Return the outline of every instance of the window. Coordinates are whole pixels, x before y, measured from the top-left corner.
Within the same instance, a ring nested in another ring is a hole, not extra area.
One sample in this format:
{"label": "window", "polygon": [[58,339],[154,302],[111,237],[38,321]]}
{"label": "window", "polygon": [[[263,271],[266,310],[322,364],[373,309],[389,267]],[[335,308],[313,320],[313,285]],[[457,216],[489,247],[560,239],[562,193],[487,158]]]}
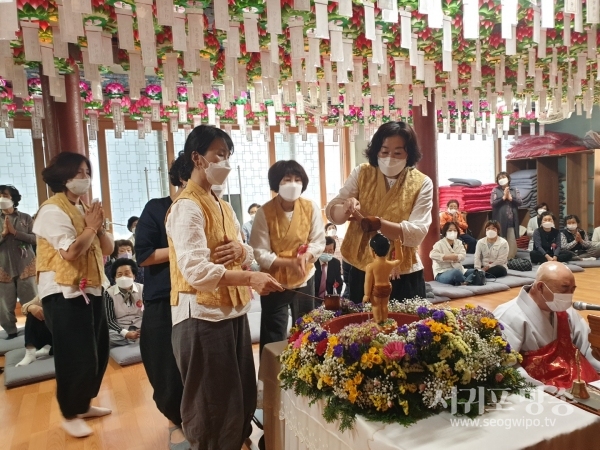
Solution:
{"label": "window", "polygon": [[489,183],[493,183],[495,179],[494,154],[494,140],[488,136],[483,141],[482,136],[476,135],[474,140],[471,140],[469,135],[463,133],[461,141],[456,134],[451,134],[449,139],[443,134],[438,134],[438,178],[440,186],[447,186],[451,184],[448,178],[467,178],[480,180],[484,184]]}
{"label": "window", "polygon": [[9,139],[4,137],[4,132],[0,132],[0,170],[0,184],[9,184],[14,185],[22,196],[18,209],[32,216],[36,213],[39,208],[33,149],[32,134],[31,130],[25,129],[14,129],[14,138]]}
{"label": "window", "polygon": [[343,135],[338,138],[338,142],[334,142],[333,136],[334,132],[334,128],[324,128],[324,149],[326,173],[326,198],[328,202],[338,195],[339,191],[343,185],[342,180],[342,159],[340,142]]}

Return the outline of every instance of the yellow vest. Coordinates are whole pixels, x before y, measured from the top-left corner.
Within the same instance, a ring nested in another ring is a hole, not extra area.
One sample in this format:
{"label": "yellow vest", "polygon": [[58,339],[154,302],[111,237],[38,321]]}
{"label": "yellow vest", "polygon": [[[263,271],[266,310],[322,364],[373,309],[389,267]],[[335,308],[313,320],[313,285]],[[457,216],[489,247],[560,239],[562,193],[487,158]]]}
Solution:
{"label": "yellow vest", "polygon": [[[281,208],[279,195],[261,207],[266,217],[269,230],[270,244],[272,250],[278,257],[287,258],[295,258],[300,246],[308,244],[309,236],[312,226],[313,206],[311,201],[301,198],[295,201],[294,211],[291,222],[287,217],[285,211]],[[307,280],[310,267],[307,267],[307,276],[303,277],[298,276],[295,272],[287,268],[272,268],[267,271],[270,274],[278,281],[289,288],[293,288],[301,286]]]}
{"label": "yellow vest", "polygon": [[[220,207],[216,204],[213,196],[191,180],[189,180],[187,186],[176,199],[167,213],[165,222],[169,215],[172,207],[179,201],[183,199],[192,200],[204,213],[204,229],[211,258],[217,248],[225,243],[225,235],[230,241],[238,238],[232,211],[225,202],[219,199]],[[168,236],[171,286],[171,305],[176,307],[179,303],[179,293],[186,293],[196,294],[197,303],[212,306],[231,306],[236,307],[241,304],[246,305],[250,299],[249,289],[245,286],[223,286],[209,292],[198,291],[188,284],[179,269],[175,250],[172,239]],[[240,262],[235,262],[225,267],[229,270],[242,270]]]}
{"label": "yellow vest", "polygon": [[[101,287],[105,277],[103,267],[103,261],[100,240],[95,236],[91,245],[85,254],[73,261],[68,261],[62,258],[59,251],[54,248],[48,241],[37,235],[37,252],[36,269],[38,280],[40,273],[52,271],[56,273],[55,278],[56,283],[62,285],[78,286],[82,279],[86,279],[88,287]],[[46,205],[56,205],[69,216],[78,236],[83,233],[86,226],[84,218],[79,209],[70,202],[64,193],[57,193],[42,204],[40,209]],[[85,210],[88,207],[82,204]],[[52,223],[45,226],[53,226]]]}
{"label": "yellow vest", "polygon": [[[376,168],[365,162],[361,167],[358,178],[358,194],[356,198],[360,201],[361,207],[360,213],[364,216],[376,216],[389,221],[397,223],[408,220],[425,178],[424,174],[412,167],[408,167],[403,170],[395,184],[387,191],[387,183],[383,174],[377,167]],[[364,233],[357,221],[351,221],[342,244],[341,252],[345,260],[358,269],[365,271],[368,264],[372,262],[373,258],[369,242],[376,232]],[[391,246],[388,256],[388,260],[403,258],[399,268],[403,272],[408,271],[416,262],[416,248],[402,246],[402,255],[393,255],[394,246]]]}

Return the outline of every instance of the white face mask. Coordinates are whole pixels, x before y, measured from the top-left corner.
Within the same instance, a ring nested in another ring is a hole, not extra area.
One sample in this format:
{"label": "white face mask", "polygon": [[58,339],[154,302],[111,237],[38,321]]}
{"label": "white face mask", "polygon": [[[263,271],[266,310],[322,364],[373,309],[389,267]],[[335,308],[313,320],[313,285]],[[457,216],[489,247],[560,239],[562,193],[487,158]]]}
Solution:
{"label": "white face mask", "polygon": [[452,208],[447,210],[448,213],[453,215],[453,214],[457,213],[457,209]]}
{"label": "white face mask", "polygon": [[554,227],[554,222],[544,222],[543,221],[542,226],[545,230],[549,230]]}
{"label": "white face mask", "polygon": [[545,211],[546,213],[546,209],[538,209],[537,211],[538,215],[542,215]]}
{"label": "white face mask", "polygon": [[406,164],[406,159],[401,159],[389,157],[383,158],[378,158],[378,165],[381,171],[385,176],[390,177],[394,177],[398,175],[405,168]]}
{"label": "white face mask", "polygon": [[255,216],[255,213],[251,213],[249,214],[251,221],[254,220]]}
{"label": "white face mask", "polygon": [[495,239],[497,236],[497,231],[493,230],[486,230],[486,237],[490,239]]}
{"label": "white face mask", "polygon": [[451,240],[455,240],[457,237],[458,233],[455,231],[448,231],[446,234],[447,239]]}
{"label": "white face mask", "polygon": [[122,258],[128,259],[132,259],[132,255],[133,256],[131,252],[123,252],[125,253],[120,253],[117,255],[117,259],[124,259]]}
{"label": "white face mask", "polygon": [[89,178],[77,179],[79,178],[75,178],[70,180],[66,184],[66,186],[69,191],[75,195],[79,196],[84,195],[89,191],[91,183],[91,179]]}
{"label": "white face mask", "polygon": [[213,185],[223,185],[231,171],[229,160],[225,159],[217,163],[209,162],[203,157],[208,164],[208,166],[205,170],[207,179],[207,181]]}
{"label": "white face mask", "polygon": [[0,209],[5,210],[12,208],[14,204],[12,200],[12,199],[2,197],[1,199],[0,197]]}
{"label": "white face mask", "polygon": [[572,306],[573,294],[571,293],[555,293],[550,290],[546,284],[542,282],[547,290],[553,293],[553,300],[549,301],[542,293],[542,296],[546,302],[546,304],[551,311],[560,312],[568,310]]}
{"label": "white face mask", "polygon": [[285,201],[292,202],[296,201],[301,195],[302,191],[302,183],[296,182],[288,182],[279,186],[279,194]]}
{"label": "white face mask", "polygon": [[133,278],[127,277],[128,276],[123,276],[115,279],[116,283],[119,288],[123,289],[127,289],[131,288],[134,282]]}
{"label": "white face mask", "polygon": [[337,234],[337,230],[335,229],[329,229],[328,231],[327,229],[326,235],[330,237],[335,237]]}
{"label": "white face mask", "polygon": [[506,178],[502,178],[498,180],[498,184],[501,186],[506,186],[508,183],[508,179]]}
{"label": "white face mask", "polygon": [[223,185],[213,185],[211,189],[217,197],[221,198],[225,190],[225,186]]}
{"label": "white face mask", "polygon": [[577,225],[575,224],[567,224],[567,229],[573,231],[577,229]]}

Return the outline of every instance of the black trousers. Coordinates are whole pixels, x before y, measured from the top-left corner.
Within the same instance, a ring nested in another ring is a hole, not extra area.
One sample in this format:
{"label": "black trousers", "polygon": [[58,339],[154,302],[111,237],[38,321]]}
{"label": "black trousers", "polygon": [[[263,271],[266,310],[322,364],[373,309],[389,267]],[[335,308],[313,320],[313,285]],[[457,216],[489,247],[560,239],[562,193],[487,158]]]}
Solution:
{"label": "black trousers", "polygon": [[[32,314],[27,314],[24,330],[24,338],[26,347],[29,346],[33,346],[38,350],[47,345],[52,346],[53,342],[52,339],[52,335],[45,322],[38,319]],[[50,354],[53,355],[53,348],[50,349]]]}
{"label": "black trousers", "polygon": [[109,344],[107,320],[103,297],[88,295],[91,304],[87,304],[83,296],[67,299],[61,294],[54,294],[41,299],[47,326],[52,333],[57,390],[57,398],[62,415],[68,420],[88,411],[91,402],[98,394],[107,365],[109,354]]}
{"label": "black trousers", "polygon": [[486,273],[491,275],[497,278],[503,277],[507,275],[507,269],[503,266],[493,266],[488,269]]}
{"label": "black trousers", "polygon": [[[403,275],[398,279],[391,281],[392,287],[392,292],[389,299],[403,300],[417,297],[426,298],[426,292],[423,269],[409,274]],[[349,278],[350,292],[350,300],[356,303],[362,303],[364,292],[365,272],[355,267],[351,267]]]}
{"label": "black trousers", "polygon": [[457,238],[463,242],[463,243],[467,245],[466,253],[470,254],[474,254],[475,252],[477,241],[474,237],[465,233],[464,233]]}
{"label": "black trousers", "polygon": [[181,404],[183,392],[183,385],[180,372],[174,356],[172,342],[172,332],[171,309],[169,298],[145,303],[140,340],[140,348],[143,364],[150,382],[154,390],[153,398],[160,412],[177,426],[181,426]]}
{"label": "black trousers", "polygon": [[343,298],[349,299],[350,297],[349,273],[352,266],[347,262],[346,261],[342,261],[342,272],[343,278],[345,285],[345,289],[343,294]]}
{"label": "black trousers", "polygon": [[315,308],[315,301],[307,296],[295,293],[301,292],[314,297],[314,276],[307,281],[307,286],[292,290],[285,290],[282,292],[274,292],[266,296],[261,296],[261,308],[260,353],[266,344],[281,341],[287,339],[287,328],[289,316],[288,307],[291,307],[292,317],[292,323]]}
{"label": "black trousers", "polygon": [[[541,264],[547,262],[545,255],[540,252],[536,250],[532,250],[530,253],[530,259],[533,264]],[[558,262],[567,262],[571,260],[574,255],[570,252],[560,252],[557,258]]]}
{"label": "black trousers", "polygon": [[173,326],[172,337],[174,354],[183,379],[184,391],[181,407],[183,432],[193,450],[239,450],[245,440],[252,432],[251,422],[256,406],[257,388],[252,346],[247,315],[215,322],[190,318]]}

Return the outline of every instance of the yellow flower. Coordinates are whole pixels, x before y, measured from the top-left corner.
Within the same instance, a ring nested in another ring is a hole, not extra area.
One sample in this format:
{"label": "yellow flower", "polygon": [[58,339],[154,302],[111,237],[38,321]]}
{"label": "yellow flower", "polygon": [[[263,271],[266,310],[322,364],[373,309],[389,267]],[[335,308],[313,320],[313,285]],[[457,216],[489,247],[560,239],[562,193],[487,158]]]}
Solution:
{"label": "yellow flower", "polygon": [[370,347],[368,351],[371,354],[375,354],[377,351],[378,350],[374,347]]}
{"label": "yellow flower", "polygon": [[439,342],[441,341],[441,337],[439,335],[435,335],[433,338],[434,342]]}
{"label": "yellow flower", "polygon": [[310,317],[305,317],[304,316],[303,321],[305,324],[313,322],[313,319]]}
{"label": "yellow flower", "polygon": [[374,355],[372,358],[372,362],[375,364],[381,364],[383,360],[382,359],[379,355]]}
{"label": "yellow flower", "polygon": [[409,405],[407,401],[405,400],[401,400],[403,401],[399,401],[399,405],[402,406],[404,414],[407,415],[409,414]]}
{"label": "yellow flower", "polygon": [[362,372],[360,372],[356,374],[353,380],[353,382],[357,385],[358,385],[362,382],[363,378],[363,376]]}
{"label": "yellow flower", "polygon": [[465,305],[465,309],[473,309],[476,307],[472,304],[468,303]]}

